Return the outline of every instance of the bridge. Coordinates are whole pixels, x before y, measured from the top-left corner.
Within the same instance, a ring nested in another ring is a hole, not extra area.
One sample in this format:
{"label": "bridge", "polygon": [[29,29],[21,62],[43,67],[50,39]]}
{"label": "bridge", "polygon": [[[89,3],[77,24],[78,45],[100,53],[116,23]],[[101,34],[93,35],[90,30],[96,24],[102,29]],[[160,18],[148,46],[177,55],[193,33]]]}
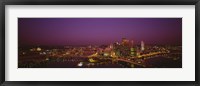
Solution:
{"label": "bridge", "polygon": [[[132,64],[144,67],[146,67],[144,64],[140,64],[136,62],[128,60],[129,59],[123,58],[114,58],[114,60],[119,61],[120,61]],[[89,58],[93,57],[97,57],[98,55],[97,51],[96,53],[92,54],[93,55],[88,56]],[[105,58],[103,59],[108,59],[113,60],[113,58]]]}

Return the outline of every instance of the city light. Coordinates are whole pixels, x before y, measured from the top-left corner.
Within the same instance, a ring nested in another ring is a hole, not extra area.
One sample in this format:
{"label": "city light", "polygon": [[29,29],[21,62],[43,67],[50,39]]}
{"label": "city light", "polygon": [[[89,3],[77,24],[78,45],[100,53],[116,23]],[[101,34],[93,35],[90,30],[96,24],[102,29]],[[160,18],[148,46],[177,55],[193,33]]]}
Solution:
{"label": "city light", "polygon": [[18,18],[18,68],[182,68],[182,18],[117,18],[109,18],[104,18]]}

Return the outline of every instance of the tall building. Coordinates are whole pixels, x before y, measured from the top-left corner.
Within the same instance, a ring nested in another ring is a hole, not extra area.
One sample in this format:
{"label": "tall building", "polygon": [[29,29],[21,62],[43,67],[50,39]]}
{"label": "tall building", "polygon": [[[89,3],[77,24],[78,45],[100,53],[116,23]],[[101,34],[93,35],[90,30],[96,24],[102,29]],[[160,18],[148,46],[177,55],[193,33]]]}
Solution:
{"label": "tall building", "polygon": [[117,42],[113,44],[113,49],[115,53],[117,56],[121,56],[120,51],[120,44]]}
{"label": "tall building", "polygon": [[131,56],[136,56],[137,55],[136,48],[132,47],[130,49]]}
{"label": "tall building", "polygon": [[129,40],[125,39],[127,38],[122,38],[122,43],[120,43],[124,46],[128,46],[129,44]]}
{"label": "tall building", "polygon": [[145,47],[144,49],[145,46],[143,41],[141,41],[141,51],[144,51]]}
{"label": "tall building", "polygon": [[131,56],[136,56],[137,52],[136,54],[136,47],[134,46],[134,42],[135,41],[131,40],[130,45],[131,48],[130,49]]}
{"label": "tall building", "polygon": [[113,45],[113,49],[115,53],[116,56],[121,57],[127,57],[136,56],[136,49],[134,45],[133,46],[133,41],[134,40],[130,41],[125,38],[122,38],[122,40],[121,44],[117,43],[114,43]]}

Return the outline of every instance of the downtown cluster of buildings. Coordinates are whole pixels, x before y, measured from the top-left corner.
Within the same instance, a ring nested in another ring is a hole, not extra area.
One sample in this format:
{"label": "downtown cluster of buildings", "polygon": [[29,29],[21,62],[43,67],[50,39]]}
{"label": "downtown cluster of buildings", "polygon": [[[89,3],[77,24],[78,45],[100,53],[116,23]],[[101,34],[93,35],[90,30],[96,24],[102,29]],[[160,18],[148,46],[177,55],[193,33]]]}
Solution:
{"label": "downtown cluster of buildings", "polygon": [[140,58],[149,57],[157,55],[165,54],[170,53],[169,49],[165,48],[167,47],[159,46],[161,47],[155,46],[145,46],[145,45],[144,41],[141,41],[140,45],[135,45],[133,40],[129,40],[125,38],[122,38],[122,39],[121,43],[118,42],[111,44],[108,46],[104,48],[101,47],[97,48],[97,49],[96,53],[93,54],[87,57],[105,57],[122,58]]}
{"label": "downtown cluster of buildings", "polygon": [[99,56],[112,57],[114,58],[119,57],[128,57],[126,58],[130,57],[134,57],[133,58],[138,56],[142,53],[143,53],[145,49],[145,45],[143,41],[141,41],[141,43],[140,47],[139,47],[135,45],[134,46],[134,42],[132,39],[131,41],[125,38],[122,38],[122,39],[121,43],[118,42],[111,44],[107,47],[98,51],[98,52],[88,57],[95,57]]}
{"label": "downtown cluster of buildings", "polygon": [[[37,67],[41,66],[42,67],[46,65],[49,63],[59,62],[64,63],[62,62],[68,63],[77,64],[80,66],[79,64],[91,64],[95,65],[106,64],[110,64],[111,61],[117,62],[122,61],[126,63],[119,63],[126,66],[133,63],[139,65],[145,65],[144,60],[159,57],[172,58],[173,60],[177,60],[181,58],[181,52],[182,48],[181,46],[155,45],[146,45],[142,40],[139,45],[134,44],[134,40],[129,40],[123,37],[121,42],[116,42],[109,45],[99,45],[101,46],[93,45],[79,46],[75,46],[47,47],[43,46],[39,47],[19,48],[19,66],[22,67]],[[118,65],[120,64],[115,64]]]}

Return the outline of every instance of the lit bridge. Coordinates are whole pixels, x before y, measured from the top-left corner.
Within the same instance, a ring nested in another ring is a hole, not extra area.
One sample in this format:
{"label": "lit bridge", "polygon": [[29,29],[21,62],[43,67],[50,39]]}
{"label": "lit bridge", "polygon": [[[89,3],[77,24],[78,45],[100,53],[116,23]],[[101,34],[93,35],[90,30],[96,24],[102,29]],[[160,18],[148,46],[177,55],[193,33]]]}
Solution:
{"label": "lit bridge", "polygon": [[[111,58],[105,58],[103,59],[108,59],[118,61],[120,61],[132,64],[144,67],[147,67],[143,64],[140,64],[136,62],[131,61],[127,59],[119,58],[113,58],[115,59]],[[98,57],[98,53],[97,52],[93,54],[87,57],[91,58],[94,57]],[[90,60],[91,60],[91,59],[90,58]]]}

